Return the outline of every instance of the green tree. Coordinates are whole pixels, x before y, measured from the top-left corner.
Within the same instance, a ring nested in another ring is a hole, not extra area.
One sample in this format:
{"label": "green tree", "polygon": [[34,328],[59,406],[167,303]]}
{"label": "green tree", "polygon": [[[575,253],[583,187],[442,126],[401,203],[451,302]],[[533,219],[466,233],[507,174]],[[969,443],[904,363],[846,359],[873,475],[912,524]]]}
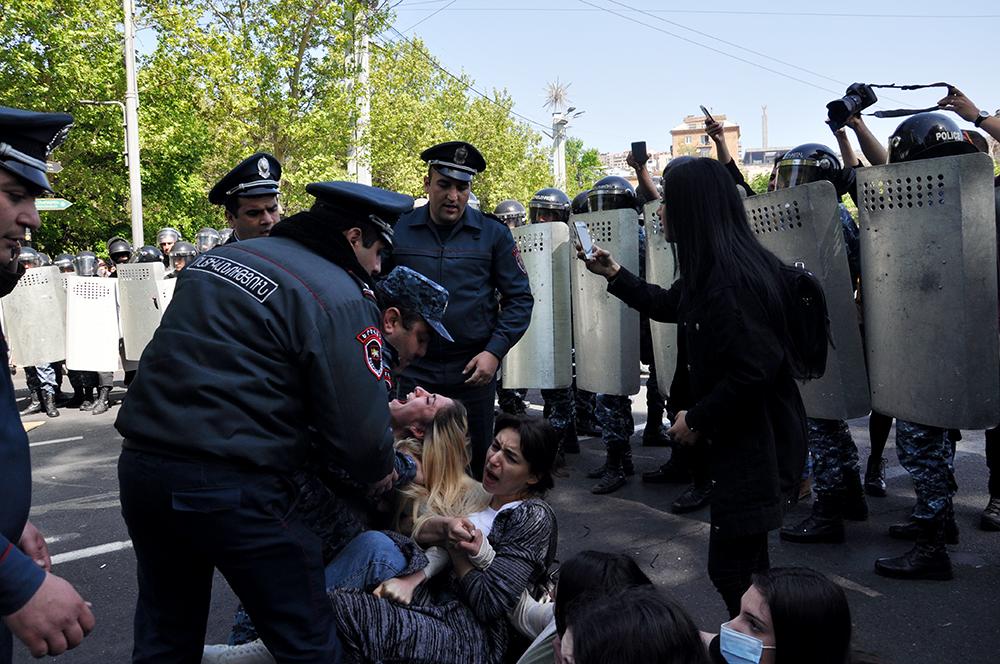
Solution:
{"label": "green tree", "polygon": [[594,183],[604,175],[603,169],[597,149],[593,148],[585,149],[583,139],[570,137],[566,140],[567,184],[570,191],[566,192],[571,198],[581,191],[592,187]]}

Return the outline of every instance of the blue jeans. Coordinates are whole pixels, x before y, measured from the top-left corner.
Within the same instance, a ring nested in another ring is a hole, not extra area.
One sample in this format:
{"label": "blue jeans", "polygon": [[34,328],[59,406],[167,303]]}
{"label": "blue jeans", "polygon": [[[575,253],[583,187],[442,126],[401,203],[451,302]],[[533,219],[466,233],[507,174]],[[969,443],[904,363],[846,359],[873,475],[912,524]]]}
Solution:
{"label": "blue jeans", "polygon": [[406,566],[406,560],[395,543],[386,535],[378,531],[365,531],[356,536],[325,568],[326,589],[344,588],[348,589],[371,590],[387,579],[397,576]]}

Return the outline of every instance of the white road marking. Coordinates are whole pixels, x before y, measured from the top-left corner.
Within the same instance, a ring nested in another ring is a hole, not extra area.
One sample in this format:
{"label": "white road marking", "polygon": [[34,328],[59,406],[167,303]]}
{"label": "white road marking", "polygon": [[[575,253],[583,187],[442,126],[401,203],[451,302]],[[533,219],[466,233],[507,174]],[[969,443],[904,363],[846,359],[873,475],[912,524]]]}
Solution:
{"label": "white road marking", "polygon": [[46,536],[44,539],[47,544],[52,544],[58,542],[64,541],[68,541],[79,538],[82,535],[79,533],[65,533],[67,534],[62,534],[50,536]]}
{"label": "white road marking", "polygon": [[113,542],[105,544],[62,553],[51,556],[51,561],[53,565],[91,557],[126,549],[131,549],[133,545],[129,539],[125,541]]}
{"label": "white road marking", "polygon": [[37,442],[29,444],[29,447],[34,447],[54,444],[75,441],[83,439],[83,436],[74,436],[76,437],[71,437]]}
{"label": "white road marking", "polygon": [[881,593],[875,590],[840,576],[832,574],[827,574],[828,577],[836,583],[846,589],[852,590],[872,598],[882,597]]}

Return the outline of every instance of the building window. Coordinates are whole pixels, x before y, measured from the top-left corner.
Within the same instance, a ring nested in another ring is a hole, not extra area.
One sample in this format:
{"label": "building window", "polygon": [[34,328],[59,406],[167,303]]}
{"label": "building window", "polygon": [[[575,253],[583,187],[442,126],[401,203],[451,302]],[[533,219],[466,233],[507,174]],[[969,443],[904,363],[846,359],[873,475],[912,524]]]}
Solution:
{"label": "building window", "polygon": [[690,139],[693,137],[689,136],[685,136],[684,142],[686,143],[684,144],[691,144],[692,140]]}
{"label": "building window", "polygon": [[701,145],[709,145],[709,136],[705,135],[700,136],[700,141]]}

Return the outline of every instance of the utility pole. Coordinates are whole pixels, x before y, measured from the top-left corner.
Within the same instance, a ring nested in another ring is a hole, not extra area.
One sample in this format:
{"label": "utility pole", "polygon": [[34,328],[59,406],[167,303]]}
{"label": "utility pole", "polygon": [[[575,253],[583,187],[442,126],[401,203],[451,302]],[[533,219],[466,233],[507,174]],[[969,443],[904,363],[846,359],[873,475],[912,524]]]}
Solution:
{"label": "utility pole", "polygon": [[129,174],[129,191],[131,218],[132,244],[137,248],[144,245],[144,240],[138,123],[138,97],[136,71],[135,44],[135,0],[123,0],[124,16],[124,55],[126,71],[125,118],[126,148],[126,158]]}
{"label": "utility pole", "polygon": [[348,173],[353,176],[357,183],[372,185],[370,143],[369,135],[370,129],[370,105],[371,99],[370,70],[369,17],[373,7],[372,0],[362,0],[357,14],[348,9],[349,17],[353,19],[354,36],[352,49],[348,56],[353,81],[351,86],[356,95],[356,120],[353,132],[353,140],[348,152]]}
{"label": "utility pole", "polygon": [[562,191],[566,191],[566,171],[565,154],[566,128],[569,121],[561,110],[552,114],[553,150],[553,178],[555,187]]}

